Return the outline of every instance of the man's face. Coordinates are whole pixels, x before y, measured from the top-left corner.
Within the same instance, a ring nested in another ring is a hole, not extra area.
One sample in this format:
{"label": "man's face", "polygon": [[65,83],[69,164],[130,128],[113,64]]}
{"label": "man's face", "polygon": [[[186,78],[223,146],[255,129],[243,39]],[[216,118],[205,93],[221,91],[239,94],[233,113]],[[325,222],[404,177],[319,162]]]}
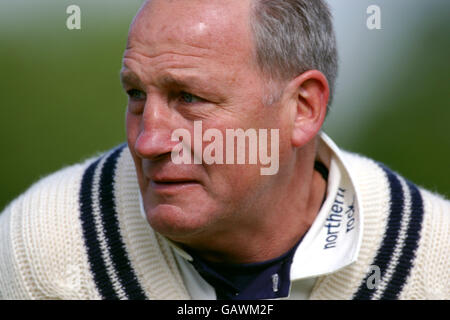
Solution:
{"label": "man's face", "polygon": [[[182,128],[187,129],[194,138],[194,121],[202,121],[203,132],[211,128],[219,129],[225,138],[225,129],[260,129],[283,128],[284,111],[277,106],[266,106],[262,104],[265,91],[265,83],[253,60],[252,51],[253,42],[249,26],[249,2],[240,0],[226,1],[166,1],[156,0],[148,3],[141,9],[131,27],[127,46],[123,60],[122,79],[123,85],[129,96],[127,116],[127,139],[134,162],[148,220],[154,229],[174,240],[182,241],[201,234],[219,234],[253,222],[258,215],[263,215],[268,203],[268,192],[276,189],[283,174],[283,169],[275,176],[262,176],[260,172],[261,164],[174,164],[171,159],[171,151],[178,143],[171,140],[172,131]],[[287,130],[280,130],[280,169],[290,149],[286,142]]]}

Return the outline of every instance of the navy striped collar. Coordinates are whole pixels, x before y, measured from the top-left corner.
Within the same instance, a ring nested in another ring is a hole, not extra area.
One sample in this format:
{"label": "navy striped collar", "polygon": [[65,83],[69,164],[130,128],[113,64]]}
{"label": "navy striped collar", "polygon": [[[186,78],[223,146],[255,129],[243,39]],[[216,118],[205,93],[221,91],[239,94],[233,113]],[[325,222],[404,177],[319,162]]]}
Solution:
{"label": "navy striped collar", "polygon": [[382,164],[379,164],[385,174],[389,184],[390,195],[389,204],[390,202],[389,214],[384,237],[375,257],[371,265],[378,267],[380,274],[380,280],[375,288],[368,286],[369,278],[374,275],[370,272],[366,274],[353,298],[359,300],[378,299],[387,300],[398,299],[400,294],[413,266],[416,253],[419,243],[423,220],[424,210],[423,200],[419,189],[412,183],[406,180],[395,173]]}
{"label": "navy striped collar", "polygon": [[147,297],[137,278],[128,256],[120,231],[115,202],[114,187],[114,179],[116,172],[117,161],[126,145],[122,145],[91,164],[85,172],[82,179],[79,198],[80,202],[80,219],[91,272],[101,298],[107,300],[124,299],[141,300]]}

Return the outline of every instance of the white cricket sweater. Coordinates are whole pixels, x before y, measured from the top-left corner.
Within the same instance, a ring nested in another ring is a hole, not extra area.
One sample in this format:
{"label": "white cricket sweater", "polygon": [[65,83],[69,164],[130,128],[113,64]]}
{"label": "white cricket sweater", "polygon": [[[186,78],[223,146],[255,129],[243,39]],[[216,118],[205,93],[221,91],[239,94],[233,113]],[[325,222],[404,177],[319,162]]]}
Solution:
{"label": "white cricket sweater", "polygon": [[[154,231],[140,214],[139,191],[133,161],[126,145],[122,145],[96,158],[64,169],[38,182],[8,206],[0,216],[0,299],[189,299],[173,250],[166,239]],[[416,186],[382,165],[371,160],[351,153],[343,152],[343,157],[354,178],[360,193],[360,205],[364,213],[362,245],[356,262],[331,274],[319,277],[310,295],[310,299],[450,299],[450,202]],[[372,290],[368,285],[373,265],[378,266],[381,273],[380,285]]]}

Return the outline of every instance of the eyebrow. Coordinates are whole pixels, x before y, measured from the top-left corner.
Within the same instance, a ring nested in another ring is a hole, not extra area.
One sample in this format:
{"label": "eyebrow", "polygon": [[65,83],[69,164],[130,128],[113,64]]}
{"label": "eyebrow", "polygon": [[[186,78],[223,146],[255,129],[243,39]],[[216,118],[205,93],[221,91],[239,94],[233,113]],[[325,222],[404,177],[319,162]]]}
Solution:
{"label": "eyebrow", "polygon": [[[227,99],[224,99],[224,92],[222,91],[220,86],[216,86],[205,78],[204,79],[198,75],[181,75],[173,74],[169,72],[165,72],[165,74],[155,79],[156,85],[167,90],[168,89],[174,89],[180,91],[186,91],[205,99],[219,103],[223,103]],[[125,84],[132,86],[145,87],[139,76],[133,71],[126,67],[121,68],[120,76],[122,85],[125,89]]]}
{"label": "eyebrow", "polygon": [[[199,87],[200,88],[204,86],[201,80],[193,76],[189,76],[184,79],[178,77],[171,74],[167,74],[156,80],[158,85],[165,88],[174,88],[183,89],[195,87]],[[120,75],[120,79],[122,84],[137,84],[141,85],[142,83],[138,75],[131,70],[127,68],[121,70]]]}
{"label": "eyebrow", "polygon": [[198,82],[198,80],[194,78],[190,77],[190,80],[185,80],[179,79],[169,74],[162,77],[159,81],[160,85],[163,87],[168,88],[172,87],[173,88],[178,88],[180,89],[192,87],[193,84],[195,86]]}
{"label": "eyebrow", "polygon": [[127,84],[136,83],[141,84],[141,82],[138,76],[132,71],[128,69],[122,69],[120,72],[120,80],[122,84],[129,83]]}

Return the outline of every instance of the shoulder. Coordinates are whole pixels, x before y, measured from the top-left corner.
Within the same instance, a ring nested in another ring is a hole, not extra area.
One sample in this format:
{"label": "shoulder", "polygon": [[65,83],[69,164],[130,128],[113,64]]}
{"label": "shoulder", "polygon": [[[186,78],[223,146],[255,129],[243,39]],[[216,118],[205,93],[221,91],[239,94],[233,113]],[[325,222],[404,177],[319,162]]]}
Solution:
{"label": "shoulder", "polygon": [[390,202],[394,201],[395,198],[399,197],[403,199],[402,204],[406,206],[405,201],[409,202],[411,201],[418,205],[424,206],[426,201],[426,213],[435,211],[439,212],[448,210],[450,205],[450,201],[440,194],[430,191],[418,185],[411,181],[406,177],[393,170],[388,166],[382,163],[361,155],[354,153],[343,151],[342,156],[350,173],[352,178],[359,187],[363,187],[366,184],[370,184],[372,188],[374,184],[379,184],[386,192]]}
{"label": "shoulder", "polygon": [[82,276],[89,268],[84,249],[82,224],[80,222],[80,214],[82,210],[86,190],[99,173],[95,170],[100,162],[104,161],[114,152],[119,153],[124,150],[124,145],[81,163],[64,168],[42,179],[31,186],[27,191],[12,202],[0,215],[0,254],[3,258],[0,264],[0,298],[9,299],[39,299],[50,298],[79,299],[89,297],[94,298],[98,295],[88,279]]}
{"label": "shoulder", "polygon": [[[354,153],[343,151],[342,154],[347,167],[352,175],[352,179],[354,179],[357,184],[362,185],[365,183],[374,183],[369,179],[375,179],[386,188],[389,189],[391,197],[398,196],[398,194],[406,189],[410,190],[411,196],[416,197],[420,196],[422,200],[427,202],[426,212],[435,211],[441,212],[442,210],[447,211],[450,204],[450,201],[443,196],[435,192],[426,189],[416,184],[412,181],[391,169],[387,165],[364,156]],[[404,194],[403,193],[402,197],[409,196]]]}
{"label": "shoulder", "polygon": [[449,255],[450,251],[450,202],[439,195],[423,189],[419,189],[422,200],[422,209],[424,213],[422,218],[418,227],[418,243],[412,270],[408,282],[403,291],[401,297],[409,299],[450,299],[450,259]]}
{"label": "shoulder", "polygon": [[383,164],[359,155],[344,152],[344,157],[361,194],[364,217],[365,236],[370,233],[371,244],[363,244],[364,249],[371,253],[370,264],[379,266],[381,271],[381,278],[380,287],[374,292],[370,292],[362,285],[356,294],[355,298],[406,299],[423,299],[450,298],[450,293],[447,285],[450,281],[450,264],[448,256],[450,249],[450,202],[442,196],[431,192],[415,184]]}

